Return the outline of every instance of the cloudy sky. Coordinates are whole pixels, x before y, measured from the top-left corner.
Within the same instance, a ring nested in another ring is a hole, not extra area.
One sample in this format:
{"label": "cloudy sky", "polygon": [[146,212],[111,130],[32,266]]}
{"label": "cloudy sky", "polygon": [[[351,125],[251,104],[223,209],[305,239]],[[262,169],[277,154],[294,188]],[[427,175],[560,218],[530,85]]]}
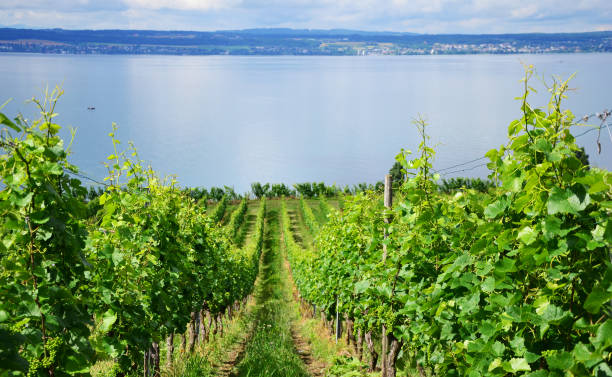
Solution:
{"label": "cloudy sky", "polygon": [[72,29],[109,29],[198,30],[202,31],[268,27],[312,28],[323,29],[336,28],[427,33],[581,32],[586,31],[612,30],[612,0],[52,0],[0,0],[0,25],[7,27],[63,28]]}

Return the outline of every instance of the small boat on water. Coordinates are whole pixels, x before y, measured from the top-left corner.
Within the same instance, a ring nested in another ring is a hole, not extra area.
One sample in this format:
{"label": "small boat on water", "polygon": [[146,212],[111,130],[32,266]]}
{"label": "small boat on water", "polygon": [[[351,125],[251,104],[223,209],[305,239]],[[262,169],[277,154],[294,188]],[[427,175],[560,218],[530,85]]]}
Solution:
{"label": "small boat on water", "polygon": [[87,109],[91,111],[95,110],[95,107],[91,106],[88,106]]}

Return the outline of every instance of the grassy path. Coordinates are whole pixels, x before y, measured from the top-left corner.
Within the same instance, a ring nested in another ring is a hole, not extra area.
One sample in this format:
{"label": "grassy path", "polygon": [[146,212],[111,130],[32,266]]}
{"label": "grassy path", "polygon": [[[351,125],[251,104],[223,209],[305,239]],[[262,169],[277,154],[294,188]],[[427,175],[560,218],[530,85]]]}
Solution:
{"label": "grassy path", "polygon": [[280,250],[279,223],[279,205],[271,201],[267,215],[266,234],[260,274],[260,281],[256,288],[255,297],[256,305],[250,314],[251,318],[252,333],[246,345],[244,356],[237,366],[236,376],[269,376],[304,377],[309,376],[302,361],[296,352],[292,336],[291,325],[295,319],[295,313],[290,309],[291,294],[284,283],[286,276],[282,267],[282,258]]}
{"label": "grassy path", "polygon": [[293,235],[295,241],[303,248],[307,248],[312,245],[313,239],[312,234],[308,230],[303,218],[303,215],[299,205],[299,201],[295,200],[287,201],[287,211],[291,221],[291,231]]}
{"label": "grassy path", "polygon": [[235,240],[238,247],[243,247],[248,244],[252,237],[254,232],[256,218],[260,203],[258,202],[252,202],[248,205],[247,210],[244,221],[242,225],[237,234],[236,240]]}
{"label": "grassy path", "polygon": [[[299,352],[311,376],[366,376],[364,364],[358,361],[356,349],[347,343],[346,335],[337,342],[334,338],[333,332],[319,317],[313,318],[310,305],[300,305],[298,292],[293,283],[291,275],[288,271],[290,281],[289,285],[294,292],[293,306],[299,321],[293,323],[294,341],[298,349],[304,349]],[[299,201],[294,200],[286,202],[287,212],[290,222],[290,230],[296,243],[305,249],[312,248],[315,236],[306,225]],[[306,202],[311,208],[320,225],[327,221],[318,205],[319,200],[311,200]],[[285,259],[285,270],[290,271],[289,261]],[[314,210],[315,204],[318,211]],[[336,200],[334,207],[338,204]]]}
{"label": "grassy path", "polygon": [[[165,377],[204,377],[208,376],[227,377],[254,377],[258,376],[275,377],[323,377],[332,356],[337,354],[338,348],[333,346],[323,327],[318,325],[318,321],[306,318],[294,296],[295,292],[289,265],[284,253],[280,220],[281,200],[270,200],[267,204],[267,208],[263,249],[261,257],[259,274],[256,282],[254,294],[245,308],[231,321],[227,325],[225,334],[204,345],[193,355],[182,362],[180,367],[175,369],[173,373],[165,373]],[[296,241],[303,247],[310,247],[313,237],[307,229],[302,217],[298,201],[287,201],[287,207],[291,222],[291,231]],[[246,247],[252,239],[258,206],[250,202],[244,221],[236,237],[236,247]],[[228,205],[226,213],[231,213],[232,208]]]}

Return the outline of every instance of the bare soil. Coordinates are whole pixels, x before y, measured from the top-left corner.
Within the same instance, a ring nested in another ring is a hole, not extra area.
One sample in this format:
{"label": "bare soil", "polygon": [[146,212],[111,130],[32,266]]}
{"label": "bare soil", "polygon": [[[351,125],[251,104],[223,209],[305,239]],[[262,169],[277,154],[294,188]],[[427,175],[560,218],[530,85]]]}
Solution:
{"label": "bare soil", "polygon": [[298,331],[292,328],[292,336],[296,351],[296,352],[304,363],[307,371],[311,376],[316,377],[322,377],[325,375],[326,365],[324,362],[312,356],[312,351],[309,342],[299,335]]}
{"label": "bare soil", "polygon": [[234,344],[231,350],[227,354],[227,358],[220,365],[216,367],[218,377],[237,377],[237,367],[238,363],[242,360],[245,350],[248,339],[248,337],[244,337],[241,341]]}

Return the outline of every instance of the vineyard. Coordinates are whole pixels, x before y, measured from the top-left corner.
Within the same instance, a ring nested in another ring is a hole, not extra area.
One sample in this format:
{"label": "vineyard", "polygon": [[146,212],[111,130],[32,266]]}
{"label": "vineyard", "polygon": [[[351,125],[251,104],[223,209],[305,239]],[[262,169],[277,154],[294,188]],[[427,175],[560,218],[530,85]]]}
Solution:
{"label": "vineyard", "polygon": [[56,91],[43,102],[34,101],[43,116],[32,122],[0,114],[1,131],[0,252],[0,376],[205,376],[465,376],[612,376],[612,173],[585,164],[570,128],[576,123],[571,111],[561,109],[568,82],[554,82],[547,109],[532,108],[528,103],[530,70],[526,74],[520,117],[508,126],[508,143],[487,153],[491,184],[441,191],[433,166],[435,155],[424,120],[414,121],[422,139],[416,155],[404,149],[396,158],[406,179],[396,183],[387,178],[384,194],[375,190],[346,194],[314,185],[297,185],[298,197],[271,198],[268,192],[292,193],[288,186],[256,186],[258,200],[221,197],[213,203],[198,199],[171,179],[163,179],[141,160],[133,144],[123,148],[113,127],[104,189],[92,199],[75,166],[69,163],[69,148],[59,136],[54,106],[62,92]]}

